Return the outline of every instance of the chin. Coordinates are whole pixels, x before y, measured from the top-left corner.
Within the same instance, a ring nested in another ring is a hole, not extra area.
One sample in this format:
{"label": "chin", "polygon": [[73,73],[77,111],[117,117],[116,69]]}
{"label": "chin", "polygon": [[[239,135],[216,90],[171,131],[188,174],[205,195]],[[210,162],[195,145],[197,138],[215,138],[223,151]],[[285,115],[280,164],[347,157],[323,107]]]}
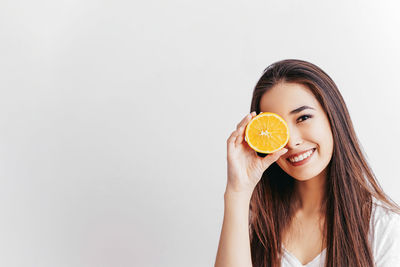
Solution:
{"label": "chin", "polygon": [[294,171],[292,166],[286,166],[288,165],[284,162],[282,165],[282,161],[278,161],[277,163],[281,169],[289,175],[294,179],[298,181],[305,181],[310,180],[318,176],[325,170],[323,169],[319,170],[311,170],[310,168],[306,168],[300,169],[300,168],[296,171]]}
{"label": "chin", "polygon": [[317,176],[302,176],[298,177],[291,175],[290,175],[291,177],[298,181],[307,181],[312,179],[316,177]]}

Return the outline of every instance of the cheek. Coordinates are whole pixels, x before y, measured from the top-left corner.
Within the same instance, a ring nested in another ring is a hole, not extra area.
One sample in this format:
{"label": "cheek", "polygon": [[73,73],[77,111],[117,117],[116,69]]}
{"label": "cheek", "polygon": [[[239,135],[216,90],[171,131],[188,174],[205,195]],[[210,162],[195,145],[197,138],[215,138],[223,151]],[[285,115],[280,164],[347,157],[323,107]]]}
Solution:
{"label": "cheek", "polygon": [[305,180],[314,177],[324,170],[331,160],[333,148],[333,138],[329,122],[324,120],[318,121],[313,121],[313,123],[308,124],[307,127],[303,126],[303,137],[305,142],[312,145],[316,145],[318,154],[314,155],[316,156],[312,164],[308,168],[298,169],[294,168],[287,162],[285,158],[281,157],[277,162],[281,169],[298,180]]}
{"label": "cheek", "polygon": [[312,131],[316,139],[316,144],[317,142],[320,149],[320,151],[325,155],[330,156],[332,155],[333,147],[333,136],[331,130],[330,125],[328,121],[323,120],[313,126],[311,131]]}

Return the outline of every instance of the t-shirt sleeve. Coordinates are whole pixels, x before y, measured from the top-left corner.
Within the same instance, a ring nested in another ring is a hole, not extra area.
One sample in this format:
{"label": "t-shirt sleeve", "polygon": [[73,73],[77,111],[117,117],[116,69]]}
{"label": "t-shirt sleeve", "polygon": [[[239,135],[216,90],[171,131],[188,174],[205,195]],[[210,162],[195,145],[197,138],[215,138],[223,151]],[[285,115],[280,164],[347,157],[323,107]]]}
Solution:
{"label": "t-shirt sleeve", "polygon": [[374,237],[375,240],[373,248],[374,252],[375,264],[376,267],[395,267],[400,266],[400,215],[396,213],[387,211],[380,214],[376,221]]}

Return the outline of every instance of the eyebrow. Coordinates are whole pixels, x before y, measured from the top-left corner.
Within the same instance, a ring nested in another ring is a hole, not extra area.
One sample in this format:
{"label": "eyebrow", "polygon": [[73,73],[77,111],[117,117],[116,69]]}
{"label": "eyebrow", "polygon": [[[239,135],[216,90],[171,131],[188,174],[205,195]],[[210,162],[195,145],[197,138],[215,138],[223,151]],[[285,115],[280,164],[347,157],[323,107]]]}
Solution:
{"label": "eyebrow", "polygon": [[290,115],[298,113],[306,109],[311,109],[315,110],[315,109],[309,106],[305,105],[303,106],[302,106],[298,108],[295,108],[297,109],[291,111],[289,114]]}

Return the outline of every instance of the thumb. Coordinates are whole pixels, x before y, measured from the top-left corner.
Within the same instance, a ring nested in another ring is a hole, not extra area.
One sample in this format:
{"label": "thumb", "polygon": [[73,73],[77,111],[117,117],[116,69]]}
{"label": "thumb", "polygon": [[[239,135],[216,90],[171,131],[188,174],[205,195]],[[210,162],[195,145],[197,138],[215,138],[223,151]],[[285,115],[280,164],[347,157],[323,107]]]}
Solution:
{"label": "thumb", "polygon": [[269,167],[270,165],[276,161],[283,155],[288,152],[288,149],[284,148],[282,148],[282,149],[275,152],[271,154],[270,154],[263,159],[264,163]]}

